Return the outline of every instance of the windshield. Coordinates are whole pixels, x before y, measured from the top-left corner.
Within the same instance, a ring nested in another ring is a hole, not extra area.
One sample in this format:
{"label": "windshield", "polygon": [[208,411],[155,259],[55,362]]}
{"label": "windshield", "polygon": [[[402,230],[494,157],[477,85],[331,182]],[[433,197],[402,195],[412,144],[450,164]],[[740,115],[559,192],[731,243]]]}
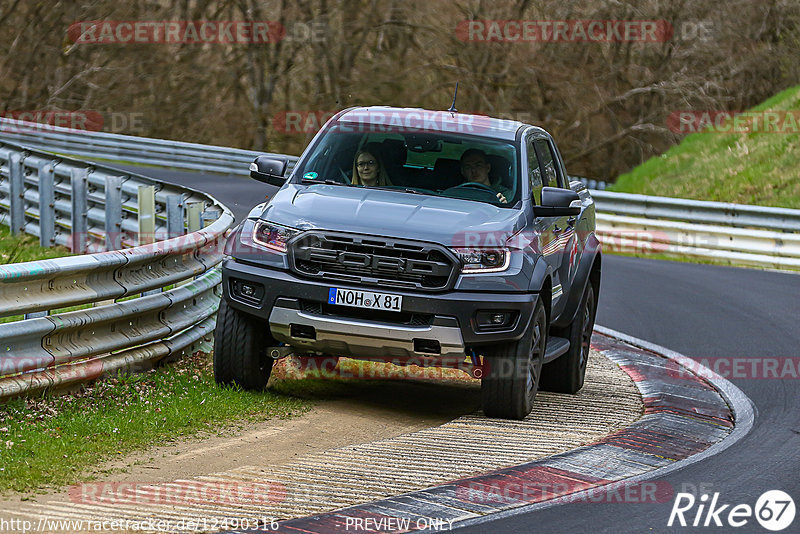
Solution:
{"label": "windshield", "polygon": [[372,187],[491,203],[500,206],[513,206],[520,197],[516,150],[511,142],[454,134],[423,132],[407,133],[367,132],[354,132],[346,126],[333,125],[320,140],[304,163],[295,170],[294,180],[306,183],[321,182],[333,182],[352,187]]}

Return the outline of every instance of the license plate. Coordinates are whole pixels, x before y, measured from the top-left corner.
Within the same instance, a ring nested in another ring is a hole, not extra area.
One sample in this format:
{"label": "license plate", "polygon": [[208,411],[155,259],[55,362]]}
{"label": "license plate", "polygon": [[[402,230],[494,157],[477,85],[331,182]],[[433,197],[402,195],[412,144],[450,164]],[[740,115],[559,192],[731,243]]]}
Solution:
{"label": "license plate", "polygon": [[328,303],[331,304],[378,310],[401,311],[402,300],[402,296],[375,292],[338,288],[330,288]]}

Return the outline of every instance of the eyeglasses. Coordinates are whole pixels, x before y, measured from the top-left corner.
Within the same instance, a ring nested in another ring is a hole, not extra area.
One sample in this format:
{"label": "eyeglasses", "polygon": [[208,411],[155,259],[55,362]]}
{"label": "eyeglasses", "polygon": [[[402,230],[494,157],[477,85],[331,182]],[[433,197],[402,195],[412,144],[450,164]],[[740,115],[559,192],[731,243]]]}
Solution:
{"label": "eyeglasses", "polygon": [[377,162],[374,160],[367,160],[369,161],[359,162],[357,163],[357,167],[360,168],[373,167],[377,165]]}

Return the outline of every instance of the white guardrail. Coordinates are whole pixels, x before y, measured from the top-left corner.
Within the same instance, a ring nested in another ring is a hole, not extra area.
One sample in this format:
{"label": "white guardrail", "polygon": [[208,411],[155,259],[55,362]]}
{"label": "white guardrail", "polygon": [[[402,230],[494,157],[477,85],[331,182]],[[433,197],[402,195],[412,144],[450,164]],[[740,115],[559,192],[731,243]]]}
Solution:
{"label": "white guardrail", "polygon": [[753,267],[792,270],[800,269],[800,210],[680,199],[599,191],[591,191],[598,208],[596,223],[597,233],[605,251],[645,254],[662,253],[737,265],[747,265]]}
{"label": "white guardrail", "polygon": [[[0,398],[87,380],[108,372],[150,364],[173,354],[191,351],[211,339],[219,297],[220,274],[214,267],[221,261],[224,235],[234,220],[228,209],[207,194],[57,155],[64,154],[201,171],[247,176],[250,163],[260,152],[98,132],[87,132],[0,119],[0,220],[14,231],[38,235],[43,246],[68,245],[73,252],[94,254],[0,266],[0,318],[25,314],[25,319],[0,325]],[[597,233],[606,251],[673,254],[763,268],[800,269],[800,210],[675,199],[592,190],[597,206]],[[91,308],[64,312],[62,308],[93,304]],[[575,177],[590,186],[603,183]],[[290,170],[298,158],[290,157]],[[203,229],[203,221],[215,221]]]}

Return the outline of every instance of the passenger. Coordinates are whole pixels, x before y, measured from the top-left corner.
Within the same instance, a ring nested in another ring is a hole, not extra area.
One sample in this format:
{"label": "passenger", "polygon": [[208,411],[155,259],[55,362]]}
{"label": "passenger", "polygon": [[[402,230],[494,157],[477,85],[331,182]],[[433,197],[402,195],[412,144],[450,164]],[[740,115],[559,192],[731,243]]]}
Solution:
{"label": "passenger", "polygon": [[382,161],[375,153],[361,148],[356,154],[354,159],[352,181],[352,185],[375,186],[390,186],[392,185]]}
{"label": "passenger", "polygon": [[497,197],[501,203],[508,203],[507,197],[511,195],[512,191],[499,182],[492,183],[490,179],[491,165],[488,160],[484,151],[474,148],[470,148],[465,151],[460,158],[461,174],[467,182],[483,184],[497,193]]}

